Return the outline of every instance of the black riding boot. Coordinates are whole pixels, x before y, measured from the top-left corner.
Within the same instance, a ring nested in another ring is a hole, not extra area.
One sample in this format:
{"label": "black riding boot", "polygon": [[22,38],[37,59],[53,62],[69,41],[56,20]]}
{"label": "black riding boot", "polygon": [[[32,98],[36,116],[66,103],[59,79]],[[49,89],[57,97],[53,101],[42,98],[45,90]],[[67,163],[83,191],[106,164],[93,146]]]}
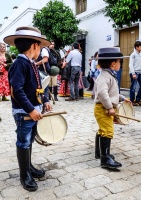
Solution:
{"label": "black riding boot", "polygon": [[58,101],[57,96],[58,92],[57,91],[57,86],[54,86],[54,100],[57,101]]}
{"label": "black riding boot", "polygon": [[[99,136],[97,132],[96,134],[95,139],[95,157],[96,159],[100,159],[100,134]],[[109,153],[111,158],[114,159],[116,158],[111,154],[110,155],[110,151]]]}
{"label": "black riding boot", "polygon": [[84,94],[83,89],[82,87],[80,90],[79,88],[79,98],[82,99],[84,98]]}
{"label": "black riding boot", "polygon": [[45,176],[45,172],[46,171],[37,169],[32,165],[31,161],[32,147],[32,146],[31,144],[30,151],[30,170],[33,177],[34,178],[43,178]]}
{"label": "black riding boot", "polygon": [[[51,94],[52,92],[52,87],[49,87],[49,90]],[[51,95],[49,93],[49,100],[51,100]]]}
{"label": "black riding boot", "polygon": [[17,156],[19,165],[20,175],[20,179],[21,183],[23,186],[23,188],[29,191],[33,191],[37,190],[38,187],[37,184],[33,178],[30,171],[30,149],[17,148]]}
{"label": "black riding boot", "polygon": [[100,141],[99,142],[100,138],[100,134],[99,136],[97,132],[95,138],[95,157],[96,159],[100,159],[100,149],[99,145]]}
{"label": "black riding boot", "polygon": [[110,149],[110,145],[111,139],[106,137],[100,137],[100,141],[101,157],[101,167],[105,168],[114,169],[118,168],[122,166],[121,163],[117,162],[111,158],[110,154],[109,156]]}

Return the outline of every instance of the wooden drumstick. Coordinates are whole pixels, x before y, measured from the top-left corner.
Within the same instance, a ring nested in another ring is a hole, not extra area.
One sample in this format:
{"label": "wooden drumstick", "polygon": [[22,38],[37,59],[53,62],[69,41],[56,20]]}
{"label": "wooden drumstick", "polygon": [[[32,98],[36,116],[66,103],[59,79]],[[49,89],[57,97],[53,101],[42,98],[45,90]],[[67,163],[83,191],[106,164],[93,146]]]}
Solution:
{"label": "wooden drumstick", "polygon": [[[67,114],[67,112],[65,111],[61,111],[63,112],[51,112],[43,114],[42,113],[42,117],[46,117],[50,116],[63,114]],[[33,119],[29,116],[25,117],[24,116],[24,120],[29,120]]]}
{"label": "wooden drumstick", "polygon": [[122,117],[128,119],[135,120],[133,121],[141,122],[141,120],[139,120],[135,118],[130,117],[123,115],[122,115],[115,113],[116,116]]}
{"label": "wooden drumstick", "polygon": [[[133,121],[141,122],[141,120],[139,120],[135,118],[130,117],[123,115],[122,115],[115,113],[116,116],[122,117],[128,119],[135,120]],[[106,111],[106,114],[108,114],[108,111]]]}

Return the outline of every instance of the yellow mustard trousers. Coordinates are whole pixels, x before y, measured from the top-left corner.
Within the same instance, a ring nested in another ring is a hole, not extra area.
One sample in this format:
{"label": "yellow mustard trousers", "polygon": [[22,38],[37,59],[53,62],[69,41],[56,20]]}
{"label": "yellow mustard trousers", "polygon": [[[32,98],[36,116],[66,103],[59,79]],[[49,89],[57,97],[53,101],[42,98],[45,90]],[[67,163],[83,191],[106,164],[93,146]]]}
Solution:
{"label": "yellow mustard trousers", "polygon": [[94,109],[94,115],[95,117],[99,127],[98,134],[99,135],[102,137],[103,137],[111,138],[112,140],[114,133],[114,126],[113,122],[114,118],[113,116],[108,116],[110,115],[106,114],[106,110],[102,104],[95,104]]}

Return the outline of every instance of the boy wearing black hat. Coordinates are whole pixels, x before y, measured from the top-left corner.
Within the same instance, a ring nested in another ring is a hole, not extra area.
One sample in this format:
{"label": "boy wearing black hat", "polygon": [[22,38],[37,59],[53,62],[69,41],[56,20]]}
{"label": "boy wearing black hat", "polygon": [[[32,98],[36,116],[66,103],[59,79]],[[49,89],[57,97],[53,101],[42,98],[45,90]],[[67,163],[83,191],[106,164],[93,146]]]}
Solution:
{"label": "boy wearing black hat", "polygon": [[[121,163],[118,162],[114,160],[114,156],[110,154],[110,144],[114,134],[113,119],[114,114],[115,116],[115,109],[120,101],[130,101],[123,96],[119,94],[119,92],[117,80],[116,73],[120,68],[120,61],[123,57],[121,56],[120,49],[116,47],[112,47],[114,48],[103,48],[99,49],[98,56],[98,65],[102,68],[101,73],[98,77],[95,83],[95,99],[94,114],[98,124],[99,128],[97,135],[96,133],[96,138],[95,143],[96,141],[95,152],[95,157],[101,159],[101,167],[113,169],[118,168],[122,166]],[[99,147],[99,141],[100,143],[100,150]]]}
{"label": "boy wearing black hat", "polygon": [[[17,127],[16,131],[17,135],[16,148],[17,146],[17,156],[19,165],[20,173],[20,180],[23,188],[29,191],[33,191],[37,190],[38,186],[34,179],[35,178],[41,178],[45,176],[45,170],[39,170],[34,167],[31,162],[32,144],[35,138],[36,132],[37,121],[42,118],[41,112],[43,105],[46,110],[51,110],[51,106],[48,99],[44,95],[39,74],[38,69],[35,65],[33,60],[36,60],[40,52],[40,47],[44,46],[48,46],[50,43],[46,39],[42,38],[41,33],[39,30],[33,27],[18,27],[16,31],[15,35],[11,35],[4,38],[5,43],[10,44],[8,45],[16,46],[20,53],[15,61],[10,68],[9,73],[9,81],[11,89],[12,112]],[[24,121],[24,117],[28,115],[31,117],[31,120]]]}

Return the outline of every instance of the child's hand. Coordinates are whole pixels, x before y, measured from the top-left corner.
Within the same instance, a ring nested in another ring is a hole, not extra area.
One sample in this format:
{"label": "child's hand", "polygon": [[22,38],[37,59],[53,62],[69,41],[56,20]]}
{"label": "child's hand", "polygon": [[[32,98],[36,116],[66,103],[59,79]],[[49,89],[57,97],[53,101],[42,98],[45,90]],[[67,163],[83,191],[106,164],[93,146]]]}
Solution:
{"label": "child's hand", "polygon": [[42,119],[42,117],[41,113],[39,113],[35,108],[33,111],[29,113],[30,117],[35,121],[37,121],[41,119]]}
{"label": "child's hand", "polygon": [[124,101],[126,102],[130,102],[131,104],[131,101],[127,98],[125,98]]}
{"label": "child's hand", "polygon": [[108,110],[108,115],[113,116],[115,116],[115,112],[114,108],[112,108]]}
{"label": "child's hand", "polygon": [[50,103],[48,102],[47,101],[44,105],[44,109],[47,111],[51,111],[52,109],[52,107]]}

